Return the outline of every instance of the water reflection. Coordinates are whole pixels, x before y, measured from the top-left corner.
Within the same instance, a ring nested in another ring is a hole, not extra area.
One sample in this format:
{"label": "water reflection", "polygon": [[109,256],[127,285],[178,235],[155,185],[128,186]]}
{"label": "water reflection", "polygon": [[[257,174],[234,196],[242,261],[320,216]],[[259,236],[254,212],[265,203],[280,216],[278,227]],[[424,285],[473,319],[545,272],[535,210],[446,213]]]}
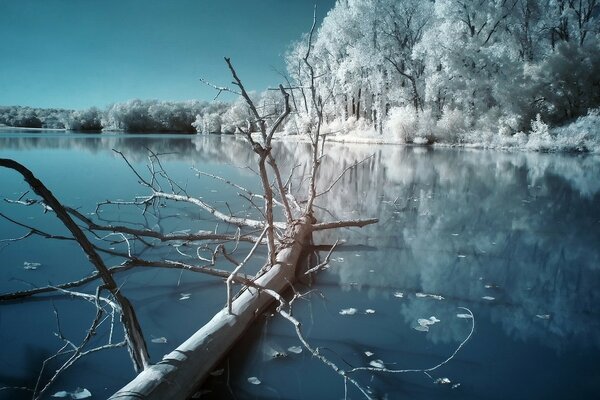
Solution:
{"label": "water reflection", "polygon": [[[407,321],[435,314],[441,308],[472,304],[487,304],[492,319],[512,336],[523,340],[536,338],[557,349],[563,348],[566,339],[599,347],[600,337],[595,333],[600,326],[600,316],[595,306],[600,300],[600,293],[595,289],[600,281],[600,254],[596,245],[600,242],[600,165],[598,158],[551,154],[507,153],[461,150],[385,147],[378,148],[374,160],[346,177],[339,192],[327,196],[326,205],[340,215],[378,216],[382,222],[377,226],[345,234],[350,242],[377,245],[381,251],[366,254],[368,264],[351,256],[334,268],[342,285],[392,295],[392,288],[403,288],[409,293],[423,292],[441,294],[448,302],[425,301],[410,295],[401,303],[402,313]],[[331,167],[324,168],[325,179],[331,179],[336,169],[366,155],[369,150],[361,146],[344,147],[331,145]],[[455,341],[461,338],[449,329],[433,331],[429,336],[433,341]],[[336,233],[328,233],[321,240],[334,241]]]}
{"label": "water reflection", "polygon": [[[338,310],[351,306],[347,299],[365,295],[382,320],[377,324],[380,343],[370,345],[380,354],[390,352],[415,331],[410,329],[418,318],[438,317],[443,321],[421,337],[437,345],[447,345],[438,357],[446,356],[453,344],[465,338],[465,324],[445,323],[456,315],[458,306],[467,306],[474,310],[479,323],[478,334],[496,329],[515,342],[537,343],[563,354],[580,345],[598,354],[600,319],[596,305],[600,302],[600,251],[600,159],[595,156],[577,156],[562,154],[519,153],[414,147],[329,144],[321,171],[321,189],[336,178],[342,169],[374,152],[374,157],[344,175],[334,190],[318,200],[327,210],[321,218],[379,217],[381,222],[367,229],[322,233],[317,242],[332,243],[339,237],[364,248],[342,248],[329,270],[318,277],[316,286],[328,294],[328,309],[323,326],[313,325],[310,332],[335,348],[343,334],[357,328],[351,319],[336,323],[330,315],[338,317]],[[4,155],[35,149],[58,149],[80,153],[106,155],[115,147],[135,162],[145,162],[148,147],[163,154],[168,171],[177,164],[213,166],[218,170],[229,164],[242,168],[253,163],[255,157],[241,138],[222,136],[147,137],[108,135],[74,136],[0,136],[0,152]],[[172,312],[171,306],[158,305],[161,294],[142,294],[147,283],[158,284],[154,277],[141,280],[139,305],[153,330],[150,334],[163,335],[164,318],[172,317],[174,327],[189,309]],[[283,140],[273,147],[285,175],[298,163],[308,161],[308,144]],[[194,281],[172,292],[176,304],[181,292],[192,292],[199,283]],[[300,175],[292,185],[301,199],[306,187]],[[443,296],[445,300],[417,297],[417,293],[429,293]],[[504,344],[505,337],[489,339],[488,347]],[[570,368],[583,369],[587,365],[577,360],[570,360]],[[242,176],[249,184],[258,186],[251,173]],[[476,368],[486,364],[473,354],[471,359]],[[297,374],[297,365],[287,360],[290,374]],[[264,361],[264,345],[253,366]],[[213,294],[215,308],[223,304],[218,294]],[[361,354],[365,347],[351,342],[357,353]],[[206,186],[200,185],[194,190],[206,194]],[[548,372],[549,376],[558,376],[561,372],[557,369]],[[69,168],[67,159],[55,168]],[[309,169],[304,165],[297,169],[301,175]],[[298,343],[292,339],[282,349]],[[187,331],[192,332],[197,326],[190,324]],[[482,399],[482,391],[471,396]],[[400,328],[395,314],[403,320]],[[161,319],[152,320],[152,315],[160,315]],[[271,341],[268,349],[277,348]]]}

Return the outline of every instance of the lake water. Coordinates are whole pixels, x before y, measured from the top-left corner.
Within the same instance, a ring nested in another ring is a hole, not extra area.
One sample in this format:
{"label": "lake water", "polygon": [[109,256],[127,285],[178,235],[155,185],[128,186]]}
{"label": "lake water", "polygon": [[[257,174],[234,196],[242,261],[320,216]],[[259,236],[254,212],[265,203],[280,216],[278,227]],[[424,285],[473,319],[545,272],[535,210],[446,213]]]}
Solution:
{"label": "lake water", "polygon": [[[331,267],[296,290],[313,292],[293,305],[308,340],[342,369],[381,363],[390,369],[427,369],[445,361],[469,335],[473,320],[456,316],[472,311],[475,327],[472,336],[449,362],[427,374],[363,372],[352,375],[379,399],[540,399],[595,398],[600,395],[600,177],[600,157],[592,156],[330,143],[320,176],[323,188],[345,167],[373,153],[373,157],[343,177],[333,191],[320,199],[323,219],[379,217],[379,224],[359,229],[326,232],[314,238],[318,245],[346,241],[332,256]],[[171,176],[191,193],[217,205],[219,209],[256,217],[258,212],[232,189],[210,178],[197,176],[190,166],[231,179],[255,191],[260,188],[258,178],[247,167],[255,158],[244,141],[226,136],[142,136],[6,133],[0,135],[0,158],[14,158],[32,170],[61,201],[95,218],[146,225],[161,230],[216,229],[220,232],[234,231],[194,208],[180,205],[162,210],[159,219],[125,207],[96,209],[96,203],[108,199],[128,199],[147,193],[113,149],[121,150],[137,169],[144,171],[149,149],[163,154],[160,159]],[[224,372],[208,381],[201,398],[262,399],[344,399],[344,380],[303,350],[299,355],[287,349],[300,344],[291,325],[280,317],[264,315],[223,363]],[[225,304],[225,285],[219,280],[187,272],[142,268],[117,275],[124,294],[133,302],[154,362],[181,343]],[[78,344],[94,317],[94,306],[79,299],[54,295],[21,302],[0,303],[0,386],[34,386],[43,361],[64,344],[55,335],[58,319],[62,335]],[[0,244],[0,293],[79,279],[93,270],[79,248],[69,242],[33,237],[22,241]],[[125,348],[90,355],[66,372],[47,393],[86,387],[97,398],[106,398],[135,376]],[[37,205],[27,207],[1,201],[0,212],[20,222],[58,235],[66,232],[54,216]],[[274,148],[284,171],[308,159],[306,144],[285,141]],[[28,188],[15,172],[0,169],[0,198],[18,199]],[[191,260],[197,249],[179,244],[145,251],[144,257]],[[20,237],[28,231],[0,217],[0,239]],[[28,392],[3,390],[0,399],[30,399]],[[93,343],[107,343],[109,322],[104,323]],[[357,389],[348,385],[348,398],[362,398]],[[424,332],[418,320],[438,321]],[[106,257],[107,265],[118,265],[119,257]],[[127,251],[125,243],[113,243],[115,250]],[[259,257],[249,267],[249,273],[260,266]],[[93,293],[94,284],[76,290]],[[449,378],[450,384],[434,383],[437,378]],[[248,378],[256,378],[262,383],[253,385]],[[298,167],[298,177],[309,169]],[[249,245],[241,245],[238,258]],[[300,177],[293,186],[302,189]]]}

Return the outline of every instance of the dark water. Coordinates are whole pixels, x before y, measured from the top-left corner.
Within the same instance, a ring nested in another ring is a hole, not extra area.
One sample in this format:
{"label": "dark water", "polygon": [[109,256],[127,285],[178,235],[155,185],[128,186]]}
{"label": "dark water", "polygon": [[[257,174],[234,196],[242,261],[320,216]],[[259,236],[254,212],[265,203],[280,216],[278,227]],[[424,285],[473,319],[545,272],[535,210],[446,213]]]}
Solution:
{"label": "dark water", "polygon": [[[474,314],[475,332],[451,361],[427,374],[359,372],[352,375],[378,399],[546,399],[593,398],[600,396],[600,290],[600,158],[559,154],[511,153],[414,147],[331,144],[322,171],[322,182],[332,181],[345,166],[374,152],[374,157],[346,175],[319,204],[327,208],[321,219],[379,217],[380,224],[359,230],[345,230],[318,235],[316,243],[347,242],[332,256],[331,268],[297,290],[314,292],[295,302],[294,311],[309,341],[342,369],[351,369],[378,360],[390,369],[428,369],[447,360],[470,333],[472,320],[456,317],[468,308]],[[144,169],[148,148],[161,152],[166,170],[191,193],[226,209],[243,210],[242,215],[257,215],[236,192],[209,178],[197,178],[189,166],[228,177],[256,190],[260,186],[254,174],[243,167],[254,160],[245,143],[232,137],[147,137],[2,134],[0,138],[0,157],[12,157],[30,167],[61,200],[89,214],[94,213],[96,202],[108,199],[128,199],[145,193],[112,147],[124,152],[136,168]],[[265,316],[223,363],[224,373],[209,380],[202,398],[260,399],[342,399],[345,395],[344,380],[303,350],[299,355],[287,349],[300,344],[290,323],[278,317]],[[124,273],[117,278],[136,309],[154,362],[186,339],[225,303],[225,287],[221,281],[187,272],[152,269]],[[80,342],[95,313],[93,305],[64,295],[30,301],[0,304],[0,386],[34,386],[42,362],[63,345],[57,337],[57,312],[63,336]],[[0,292],[77,279],[91,272],[91,266],[74,244],[35,237],[8,245],[0,242]],[[88,357],[66,372],[47,393],[86,387],[97,398],[106,398],[135,375],[125,349],[114,349]],[[215,229],[216,222],[194,208],[179,206],[165,210],[160,220],[145,220],[136,212],[109,209],[92,217],[148,224],[166,230]],[[1,202],[0,213],[56,234],[65,229],[38,206],[27,207]],[[307,159],[306,145],[282,142],[275,148],[282,167],[287,170]],[[0,170],[0,197],[16,199],[28,188],[12,171]],[[196,249],[172,246],[151,251],[145,256],[175,259]],[[0,237],[19,237],[27,232],[1,218]],[[29,398],[23,391],[0,391],[0,399]],[[419,318],[439,320],[425,332],[417,330]],[[347,397],[359,399],[362,395],[349,384]],[[109,333],[104,328],[95,340],[105,343]],[[37,269],[24,269],[24,261],[41,263]],[[436,378],[449,378],[451,384],[435,384]],[[253,376],[262,382],[257,386],[247,381]],[[188,300],[180,300],[182,292],[192,294]],[[166,337],[167,344],[149,341]],[[78,290],[94,293],[92,285]],[[107,257],[109,266],[120,260]]]}

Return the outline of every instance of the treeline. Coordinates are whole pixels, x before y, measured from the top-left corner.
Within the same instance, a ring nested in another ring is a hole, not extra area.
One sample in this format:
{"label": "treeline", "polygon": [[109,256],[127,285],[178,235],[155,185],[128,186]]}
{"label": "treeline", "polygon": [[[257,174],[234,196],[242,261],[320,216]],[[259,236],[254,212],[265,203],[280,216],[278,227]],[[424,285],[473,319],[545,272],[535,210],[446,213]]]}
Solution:
{"label": "treeline", "polygon": [[145,101],[135,99],[122,103],[114,104],[103,110],[94,107],[82,110],[52,109],[46,109],[16,106],[8,107],[0,107],[0,123],[8,126],[53,129],[64,129],[78,131],[90,131],[159,132],[195,133],[197,124],[201,129],[212,128],[217,132],[221,132],[220,124],[214,123],[211,127],[207,127],[202,123],[196,123],[197,119],[202,118],[217,120],[229,107],[224,103],[215,103],[196,101],[174,102],[153,100]]}
{"label": "treeline", "polygon": [[[179,102],[135,99],[126,102],[113,104],[102,110],[95,107],[82,110],[54,109],[47,109],[18,106],[0,107],[0,123],[7,126],[96,132],[105,131],[114,131],[146,133],[235,133],[238,127],[254,129],[255,122],[249,109],[244,101],[238,100],[230,103],[198,101],[194,100]],[[283,111],[283,106],[278,94],[270,90],[259,94],[251,94],[255,102],[267,116],[266,119],[268,123]]]}
{"label": "treeline", "polygon": [[[600,0],[434,0],[338,0],[313,35],[310,48],[307,34],[291,46],[286,56],[287,75],[285,84],[291,96],[292,113],[281,126],[287,133],[300,134],[310,130],[317,114],[309,92],[311,85],[311,69],[327,132],[369,132],[375,135],[386,135],[404,142],[466,144],[484,141],[517,146],[546,147],[555,140],[547,129],[582,117],[577,126],[594,127],[600,124]],[[0,124],[91,131],[233,133],[239,128],[253,130],[256,123],[243,99],[228,103],[195,101],[179,102],[130,100],[101,110],[94,108],[80,111],[34,109],[26,107],[0,107]],[[282,96],[276,89],[251,95],[269,125],[283,110]],[[562,129],[566,147],[590,147],[588,134],[571,141],[569,130]],[[593,141],[600,149],[600,134],[594,133]]]}
{"label": "treeline", "polygon": [[[575,119],[600,105],[600,6],[598,0],[499,0],[491,1],[469,0],[338,0],[314,35],[308,60],[312,66],[327,122],[340,129],[372,129],[382,134],[391,132],[403,141],[460,142],[465,132],[493,132],[502,136],[511,136],[520,131],[528,132],[538,115],[545,124],[556,125]],[[304,100],[310,81],[310,69],[303,60],[307,53],[307,37],[302,37],[287,54],[287,67],[294,93],[297,114],[309,121],[314,112],[312,104]]]}

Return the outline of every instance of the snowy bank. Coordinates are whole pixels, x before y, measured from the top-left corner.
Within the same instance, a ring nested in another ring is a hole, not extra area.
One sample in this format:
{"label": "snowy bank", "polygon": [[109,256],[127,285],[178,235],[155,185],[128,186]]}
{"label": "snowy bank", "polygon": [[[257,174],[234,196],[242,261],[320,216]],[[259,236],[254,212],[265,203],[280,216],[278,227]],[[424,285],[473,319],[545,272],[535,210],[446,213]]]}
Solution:
{"label": "snowy bank", "polygon": [[[504,129],[493,131],[489,129],[475,130],[466,130],[463,123],[452,117],[429,123],[423,123],[411,118],[396,120],[392,117],[381,132],[376,131],[373,127],[362,121],[349,120],[344,122],[336,121],[326,125],[324,131],[328,141],[344,143],[405,144],[477,148],[511,150],[553,152],[573,152],[600,153],[600,109],[592,109],[586,116],[580,117],[567,125],[551,128],[539,118],[533,121],[530,132],[507,133]],[[304,140],[304,135],[284,135],[278,137],[295,140]]]}

